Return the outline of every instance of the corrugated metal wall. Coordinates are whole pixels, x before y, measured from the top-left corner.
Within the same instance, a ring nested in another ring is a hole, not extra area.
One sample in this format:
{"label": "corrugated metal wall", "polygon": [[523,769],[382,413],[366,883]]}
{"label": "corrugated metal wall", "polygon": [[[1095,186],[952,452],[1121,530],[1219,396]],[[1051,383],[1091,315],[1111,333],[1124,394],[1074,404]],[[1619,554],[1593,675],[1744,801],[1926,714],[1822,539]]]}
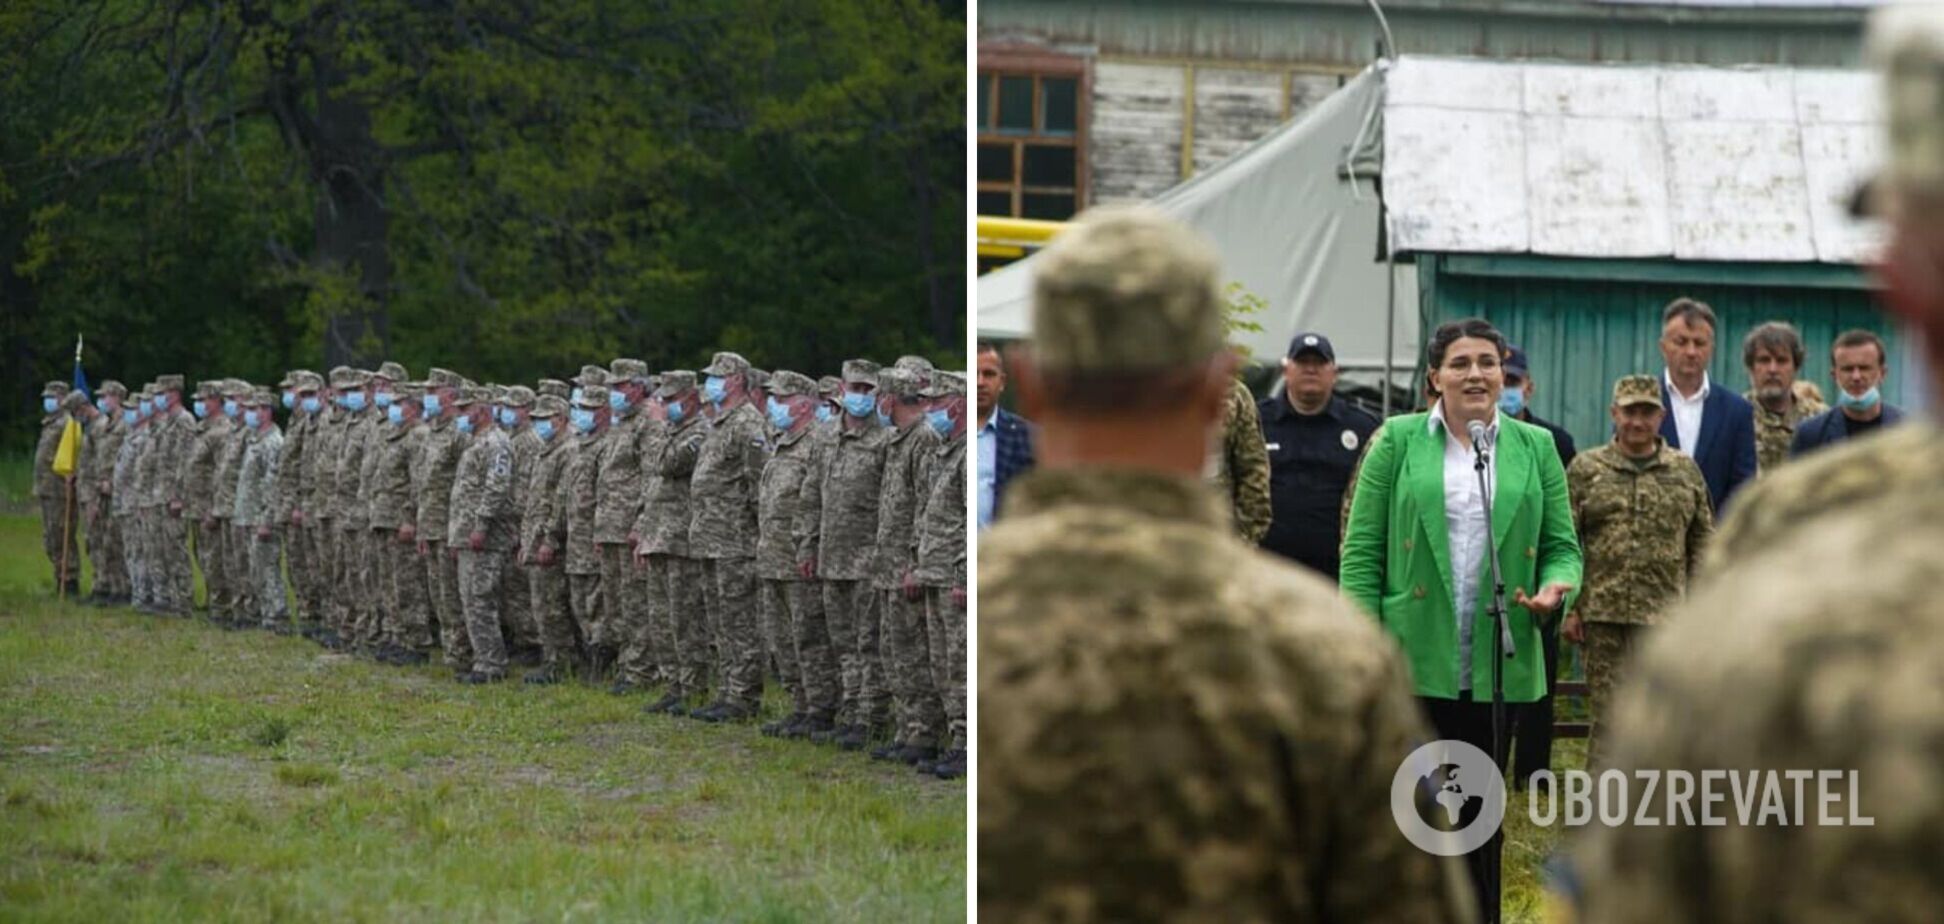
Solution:
{"label": "corrugated metal wall", "polygon": [[[1604,443],[1612,431],[1607,411],[1615,378],[1632,372],[1659,375],[1665,367],[1658,348],[1661,308],[1683,294],[1708,303],[1722,319],[1709,379],[1740,394],[1750,387],[1741,356],[1741,339],[1755,326],[1769,320],[1786,320],[1801,329],[1807,350],[1802,376],[1833,398],[1828,349],[1836,334],[1851,328],[1869,328],[1885,338],[1893,364],[1902,347],[1887,315],[1877,309],[1858,272],[1844,267],[1715,266],[1699,272],[1693,266],[1622,261],[1557,261],[1538,258],[1458,258],[1423,255],[1418,259],[1425,341],[1438,323],[1468,316],[1484,317],[1527,351],[1537,389],[1532,402],[1535,414],[1565,426],[1583,448]],[[1895,368],[1883,387],[1886,401],[1902,403],[1904,389]]]}

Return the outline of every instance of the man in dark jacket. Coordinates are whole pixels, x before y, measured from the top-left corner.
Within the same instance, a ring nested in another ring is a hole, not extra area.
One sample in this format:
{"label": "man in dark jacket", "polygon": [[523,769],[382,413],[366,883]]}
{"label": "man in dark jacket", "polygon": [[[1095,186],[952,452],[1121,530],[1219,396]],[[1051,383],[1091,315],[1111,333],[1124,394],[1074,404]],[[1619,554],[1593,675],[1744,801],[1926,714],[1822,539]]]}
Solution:
{"label": "man in dark jacket", "polygon": [[1029,422],[997,406],[1005,385],[1005,371],[997,346],[989,341],[980,341],[978,348],[978,376],[976,392],[978,429],[976,439],[978,467],[978,526],[982,529],[990,525],[997,514],[1001,497],[1008,482],[1034,466],[1033,432]]}
{"label": "man in dark jacket", "polygon": [[1875,333],[1858,329],[1839,334],[1832,347],[1832,373],[1838,386],[1834,407],[1798,425],[1790,449],[1790,458],[1796,458],[1822,447],[1867,434],[1883,427],[1897,424],[1904,419],[1904,411],[1881,400],[1880,387],[1887,373],[1884,345]]}

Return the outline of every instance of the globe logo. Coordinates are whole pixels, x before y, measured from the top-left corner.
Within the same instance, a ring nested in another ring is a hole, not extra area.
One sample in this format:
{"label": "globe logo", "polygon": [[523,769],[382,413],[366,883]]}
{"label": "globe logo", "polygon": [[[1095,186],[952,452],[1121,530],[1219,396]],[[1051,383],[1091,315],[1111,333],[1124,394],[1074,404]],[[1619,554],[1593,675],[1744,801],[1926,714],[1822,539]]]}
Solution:
{"label": "globe logo", "polygon": [[1501,826],[1506,806],[1506,792],[1500,768],[1481,750],[1460,740],[1438,740],[1422,745],[1405,758],[1394,775],[1390,791],[1393,817],[1402,832],[1417,848],[1439,856],[1461,856],[1485,844]]}

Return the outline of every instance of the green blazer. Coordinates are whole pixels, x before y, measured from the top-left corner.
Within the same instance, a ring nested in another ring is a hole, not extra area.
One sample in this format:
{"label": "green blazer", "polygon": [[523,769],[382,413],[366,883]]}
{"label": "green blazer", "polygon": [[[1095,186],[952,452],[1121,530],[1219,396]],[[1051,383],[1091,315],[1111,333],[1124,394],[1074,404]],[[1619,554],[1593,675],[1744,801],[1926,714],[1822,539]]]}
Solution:
{"label": "green blazer", "polygon": [[[1458,634],[1445,507],[1444,472],[1445,433],[1430,431],[1428,412],[1391,417],[1373,437],[1358,471],[1342,545],[1339,579],[1345,594],[1377,619],[1402,645],[1418,696],[1453,699],[1459,695]],[[1516,651],[1502,666],[1506,701],[1532,703],[1546,694],[1540,633],[1531,612],[1512,602],[1518,588],[1531,595],[1548,583],[1567,583],[1573,588],[1553,618],[1566,613],[1581,586],[1582,560],[1571,512],[1564,472],[1549,432],[1500,414],[1491,538],[1506,587],[1507,617]],[[1487,612],[1492,598],[1489,564],[1479,570],[1473,633],[1473,699],[1490,701],[1493,625]]]}

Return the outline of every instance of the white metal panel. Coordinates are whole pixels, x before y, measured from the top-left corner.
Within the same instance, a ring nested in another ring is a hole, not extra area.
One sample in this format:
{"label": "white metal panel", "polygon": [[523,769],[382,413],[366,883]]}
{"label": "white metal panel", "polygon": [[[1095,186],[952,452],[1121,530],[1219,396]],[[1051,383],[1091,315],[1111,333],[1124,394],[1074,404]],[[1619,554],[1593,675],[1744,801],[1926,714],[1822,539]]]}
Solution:
{"label": "white metal panel", "polygon": [[1815,259],[1806,201],[1806,184],[1801,157],[1800,131],[1793,123],[1669,121],[1665,125],[1675,257],[1686,260],[1807,261]]}
{"label": "white metal panel", "polygon": [[1817,259],[1823,262],[1860,264],[1871,262],[1879,255],[1884,239],[1884,228],[1876,221],[1858,221],[1849,214],[1849,204],[1859,186],[1874,173],[1883,156],[1883,139],[1878,128],[1869,124],[1805,125],[1802,138],[1809,210]]}
{"label": "white metal panel", "polygon": [[1825,70],[1806,70],[1795,73],[1796,119],[1802,125],[1831,124],[1879,125],[1883,121],[1880,81],[1874,73]]}
{"label": "white metal panel", "polygon": [[1490,61],[1403,57],[1387,73],[1385,90],[1387,106],[1490,110],[1516,112],[1522,110],[1523,76],[1518,67]]}
{"label": "white metal panel", "polygon": [[1667,121],[1794,122],[1795,116],[1793,72],[1786,70],[1767,70],[1682,67],[1660,71],[1660,117]]}
{"label": "white metal panel", "polygon": [[1659,72],[1648,68],[1617,66],[1545,65],[1534,64],[1522,67],[1524,111],[1536,115],[1558,115],[1605,119],[1656,119],[1659,111]]}
{"label": "white metal panel", "polygon": [[1529,114],[1523,123],[1528,147],[1531,253],[1574,256],[1596,253],[1613,257],[1648,257],[1668,254],[1672,247],[1662,133],[1658,122],[1636,119],[1591,119]]}
{"label": "white metal panel", "polygon": [[1384,186],[1393,236],[1403,250],[1491,252],[1521,252],[1529,247],[1524,135],[1521,115],[1513,112],[1401,106],[1386,112]]}

